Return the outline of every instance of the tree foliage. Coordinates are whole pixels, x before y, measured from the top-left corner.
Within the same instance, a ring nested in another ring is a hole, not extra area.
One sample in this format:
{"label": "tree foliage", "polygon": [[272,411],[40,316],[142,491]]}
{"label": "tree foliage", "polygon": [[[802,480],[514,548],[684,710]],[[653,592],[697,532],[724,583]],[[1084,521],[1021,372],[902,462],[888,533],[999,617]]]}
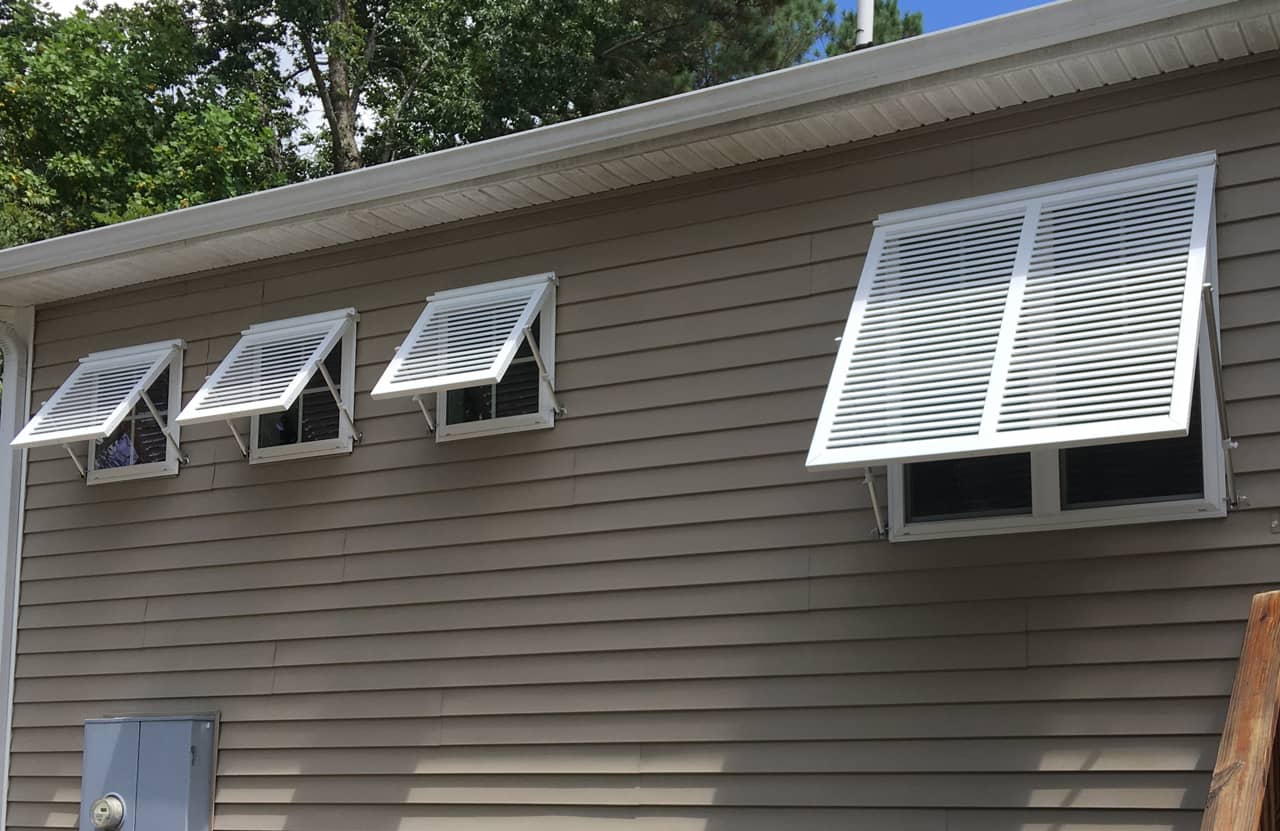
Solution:
{"label": "tree foliage", "polygon": [[[0,0],[0,247],[471,142],[717,84],[852,49],[857,21],[829,0],[145,0],[131,8],[91,5],[60,18],[34,0]],[[878,42],[920,33],[921,15],[901,13],[896,0],[876,0]],[[324,116],[318,127],[302,118],[313,101]]]}
{"label": "tree foliage", "polygon": [[8,245],[261,189],[287,181],[276,134],[264,114],[271,109],[253,89],[226,86],[210,68],[209,56],[191,8],[175,0],[155,0],[129,10],[115,6],[83,9],[64,19],[28,2],[4,0],[7,14],[0,18],[0,190],[0,244]]}

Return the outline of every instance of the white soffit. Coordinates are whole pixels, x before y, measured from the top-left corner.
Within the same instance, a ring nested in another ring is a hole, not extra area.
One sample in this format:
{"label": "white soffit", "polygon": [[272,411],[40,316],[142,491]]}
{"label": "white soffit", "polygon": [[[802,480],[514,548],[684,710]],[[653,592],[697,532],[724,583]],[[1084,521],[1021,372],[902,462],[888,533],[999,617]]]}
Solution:
{"label": "white soffit", "polygon": [[438,293],[428,299],[427,305],[370,394],[375,398],[411,397],[433,392],[496,384],[501,381],[525,336],[524,329],[530,327],[545,303],[554,296],[554,274],[543,274]]}
{"label": "white soffit", "polygon": [[877,225],[827,391],[808,460],[810,468],[844,467],[1185,435],[1188,431],[1211,224],[1215,157],[1206,154],[881,217]]}
{"label": "white soffit", "polygon": [[844,144],[1040,100],[1280,49],[1280,13],[1274,0],[1064,0],[1060,2],[723,85],[414,158],[0,251],[0,305],[39,303],[509,211]]}
{"label": "white soffit", "polygon": [[292,405],[325,359],[356,320],[355,309],[343,310],[255,325],[244,331],[240,339],[175,420],[179,425],[187,425],[288,410]]}
{"label": "white soffit", "polygon": [[84,358],[11,443],[17,447],[60,445],[107,438],[137,405],[146,391],[161,375],[184,344],[180,339],[90,354]]}

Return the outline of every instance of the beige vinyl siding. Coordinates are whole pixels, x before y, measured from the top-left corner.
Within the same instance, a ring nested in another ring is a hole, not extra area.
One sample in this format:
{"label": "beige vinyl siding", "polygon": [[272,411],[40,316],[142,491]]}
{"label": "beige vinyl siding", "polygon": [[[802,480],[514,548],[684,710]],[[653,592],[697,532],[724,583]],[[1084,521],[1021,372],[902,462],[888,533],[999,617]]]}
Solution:
{"label": "beige vinyl siding", "polygon": [[[9,829],[75,827],[82,719],[111,713],[221,712],[216,827],[222,831],[883,831],[1177,830],[1197,829],[1251,593],[1280,584],[1274,520],[1280,495],[1280,61],[1253,62],[928,131],[895,140],[539,210],[40,309],[33,386],[43,401],[83,353],[168,337],[186,338],[185,401],[250,323],[350,306],[360,309],[356,415],[365,440],[348,456],[248,466],[222,424],[182,430],[191,463],[177,478],[85,487],[58,449],[30,452]],[[1223,350],[1240,488],[1252,508],[1223,520],[898,544],[880,543],[859,476],[808,473],[802,463],[875,216],[883,212],[1207,150],[1221,153],[1218,209]],[[549,270],[560,274],[556,373],[568,414],[550,430],[435,445],[410,403],[371,400],[367,393],[432,291]]]}

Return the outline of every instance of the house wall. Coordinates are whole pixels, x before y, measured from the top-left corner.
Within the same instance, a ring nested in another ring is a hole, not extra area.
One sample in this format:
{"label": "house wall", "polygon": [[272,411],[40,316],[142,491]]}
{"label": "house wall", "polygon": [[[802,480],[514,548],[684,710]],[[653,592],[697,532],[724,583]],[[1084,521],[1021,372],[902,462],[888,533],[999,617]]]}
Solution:
{"label": "house wall", "polygon": [[[360,308],[357,416],[366,439],[350,456],[248,466],[221,424],[183,430],[192,462],[177,478],[85,488],[60,450],[30,453],[9,829],[75,827],[82,720],[109,713],[221,712],[216,828],[226,831],[846,831],[1190,830],[1198,826],[1250,595],[1280,582],[1280,555],[1272,529],[1280,496],[1280,61],[1243,64],[845,150],[448,229],[43,308],[37,318],[33,400],[43,401],[85,352],[176,336],[190,342],[184,382],[188,398],[249,323],[352,305]],[[917,543],[876,542],[865,488],[853,475],[807,473],[802,461],[876,214],[1205,150],[1221,153],[1217,208],[1226,392],[1246,510],[1223,520]],[[558,376],[568,414],[553,430],[436,445],[409,401],[370,401],[367,393],[431,291],[546,270],[560,273]]]}

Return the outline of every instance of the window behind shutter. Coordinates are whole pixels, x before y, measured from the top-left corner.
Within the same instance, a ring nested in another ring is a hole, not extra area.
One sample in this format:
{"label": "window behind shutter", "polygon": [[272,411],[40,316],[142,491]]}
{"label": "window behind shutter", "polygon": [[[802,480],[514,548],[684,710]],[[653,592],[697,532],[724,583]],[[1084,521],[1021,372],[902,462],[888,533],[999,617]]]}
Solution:
{"label": "window behind shutter", "polygon": [[81,441],[103,439],[110,435],[133,410],[147,390],[167,368],[176,351],[183,348],[183,341],[166,341],[129,348],[95,353],[82,358],[79,364],[12,442],[12,446],[25,447],[66,444]]}
{"label": "window behind shutter", "polygon": [[291,407],[326,357],[334,348],[355,320],[355,309],[345,309],[333,312],[256,325],[244,331],[240,339],[176,419],[179,424],[201,423],[287,410]]}
{"label": "window behind shutter", "polygon": [[554,274],[544,274],[437,293],[428,299],[427,305],[370,394],[375,398],[411,397],[433,392],[496,384],[502,380],[524,339],[524,329],[532,325],[543,305],[552,294]]}

